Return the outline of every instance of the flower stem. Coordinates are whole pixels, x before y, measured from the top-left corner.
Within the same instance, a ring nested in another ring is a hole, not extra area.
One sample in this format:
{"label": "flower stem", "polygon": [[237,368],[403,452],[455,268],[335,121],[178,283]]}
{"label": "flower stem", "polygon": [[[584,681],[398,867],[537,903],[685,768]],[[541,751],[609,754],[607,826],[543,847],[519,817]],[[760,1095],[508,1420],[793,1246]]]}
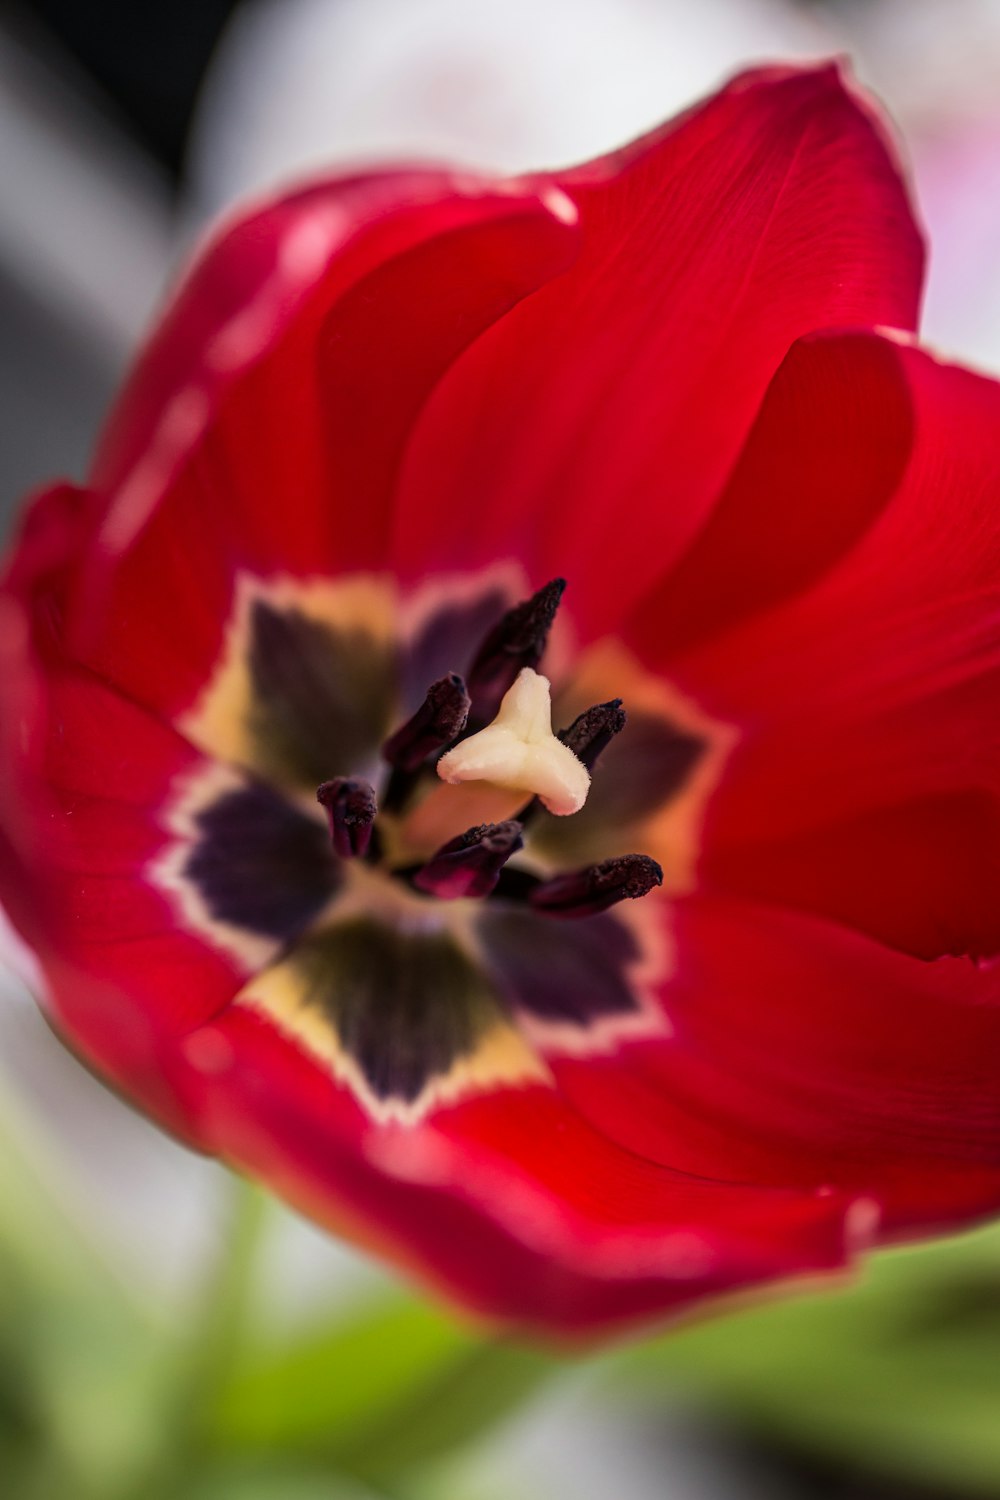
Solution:
{"label": "flower stem", "polygon": [[204,1412],[238,1358],[246,1337],[248,1319],[254,1305],[258,1264],[268,1215],[266,1195],[254,1184],[233,1173],[231,1203],[227,1228],[196,1309],[190,1336],[184,1388],[179,1394],[188,1414],[189,1430],[193,1436],[200,1426]]}
{"label": "flower stem", "polygon": [[188,1324],[180,1338],[163,1425],[164,1441],[154,1468],[134,1490],[135,1500],[171,1500],[185,1493],[192,1471],[198,1467],[211,1412],[219,1393],[245,1346],[250,1315],[257,1302],[257,1272],[268,1219],[268,1198],[256,1185],[233,1173],[230,1180],[232,1190],[228,1221],[201,1292],[193,1297]]}

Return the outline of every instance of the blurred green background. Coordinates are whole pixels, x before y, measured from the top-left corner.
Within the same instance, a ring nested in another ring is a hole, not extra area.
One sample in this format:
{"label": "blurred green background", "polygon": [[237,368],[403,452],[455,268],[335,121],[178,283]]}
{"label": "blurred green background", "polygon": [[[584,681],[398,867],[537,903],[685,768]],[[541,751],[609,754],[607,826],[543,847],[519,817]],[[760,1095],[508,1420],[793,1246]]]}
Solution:
{"label": "blurred green background", "polygon": [[0,1474],[9,1500],[181,1500],[362,1500],[496,1500],[592,1492],[572,1482],[574,1461],[553,1466],[530,1426],[549,1430],[549,1445],[585,1461],[597,1434],[597,1494],[717,1494],[986,1497],[1000,1494],[1000,1228],[986,1229],[931,1246],[883,1252],[838,1287],[790,1290],[754,1307],[733,1308],[603,1352],[570,1358],[509,1338],[492,1336],[377,1275],[326,1307],[320,1299],[276,1328],[270,1303],[268,1252],[293,1218],[256,1188],[220,1170],[216,1182],[227,1203],[212,1262],[170,1309],[121,1275],[69,1207],[76,1195],[10,1113],[0,1124]]}

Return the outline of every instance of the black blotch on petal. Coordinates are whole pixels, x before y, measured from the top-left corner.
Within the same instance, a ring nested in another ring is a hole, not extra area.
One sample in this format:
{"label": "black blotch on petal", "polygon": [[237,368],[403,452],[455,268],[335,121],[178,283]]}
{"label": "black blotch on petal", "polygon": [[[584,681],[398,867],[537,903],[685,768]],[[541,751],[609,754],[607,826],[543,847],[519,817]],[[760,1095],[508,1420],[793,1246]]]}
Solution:
{"label": "black blotch on petal", "polygon": [[413,639],[405,648],[401,663],[401,693],[405,708],[412,713],[419,706],[430,683],[453,671],[463,671],[487,633],[510,606],[510,597],[501,587],[491,587],[486,592],[471,599],[444,603],[427,618]]}
{"label": "black blotch on petal", "polygon": [[360,918],[317,933],[294,950],[293,961],[303,980],[303,1003],[320,1009],[335,1028],[342,1049],[357,1065],[373,1094],[380,1100],[412,1104],[435,1078],[448,1074],[456,1063],[474,1052],[485,1033],[504,1018],[502,1007],[487,978],[446,933],[400,931],[370,918]]}
{"label": "black blotch on petal", "polygon": [[608,744],[594,768],[588,800],[575,816],[563,819],[542,813],[532,825],[532,837],[559,868],[599,861],[614,852],[624,852],[632,842],[642,847],[641,824],[684,793],[707,747],[705,741],[670,721],[645,712],[628,710],[627,722],[621,732]]}
{"label": "black blotch on petal", "polygon": [[388,729],[392,713],[394,664],[389,648],[362,629],[336,629],[293,608],[278,608],[259,598],[251,605],[248,662],[253,696],[247,726],[255,743],[255,765],[278,779],[311,789],[334,776],[355,773],[373,757]]}
{"label": "black blotch on petal", "polygon": [[595,777],[586,810],[589,815],[614,824],[631,823],[648,816],[683,791],[706,747],[702,739],[657,716],[630,711],[624,729],[606,749]]}
{"label": "black blotch on petal", "polygon": [[638,1010],[638,1003],[628,980],[627,968],[638,956],[638,947],[629,927],[614,917],[603,914],[581,919],[570,926],[553,923],[528,911],[512,909],[484,910],[476,926],[489,966],[512,1009],[526,1011],[544,1021],[569,1023],[585,1027],[603,1017],[628,1015]]}
{"label": "black blotch on petal", "polygon": [[185,863],[182,876],[195,887],[212,918],[266,937],[287,941],[305,929],[335,892],[340,879],[326,828],[291,805],[279,794],[262,784],[226,792],[198,813],[195,820],[198,837]]}

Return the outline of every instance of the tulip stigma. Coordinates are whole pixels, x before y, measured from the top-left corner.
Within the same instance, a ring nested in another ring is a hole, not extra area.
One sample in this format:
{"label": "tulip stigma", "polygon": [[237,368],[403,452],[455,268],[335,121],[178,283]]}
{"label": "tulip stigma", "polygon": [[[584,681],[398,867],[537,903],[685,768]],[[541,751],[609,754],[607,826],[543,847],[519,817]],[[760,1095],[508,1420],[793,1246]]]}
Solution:
{"label": "tulip stigma", "polygon": [[589,770],[567,745],[556,738],[551,727],[550,681],[529,667],[524,667],[504,696],[495,719],[488,726],[459,743],[440,760],[437,768],[440,779],[451,784],[480,781],[537,795],[548,811],[562,817],[578,812],[586,800],[590,784]]}

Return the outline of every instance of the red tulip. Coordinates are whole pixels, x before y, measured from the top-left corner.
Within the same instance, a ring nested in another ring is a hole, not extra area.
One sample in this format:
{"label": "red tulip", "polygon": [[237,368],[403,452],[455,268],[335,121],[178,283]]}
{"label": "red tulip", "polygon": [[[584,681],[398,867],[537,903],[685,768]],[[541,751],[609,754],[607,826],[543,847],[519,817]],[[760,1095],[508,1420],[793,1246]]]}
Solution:
{"label": "red tulip", "polygon": [[[569,172],[509,182],[410,169],[321,182],[245,213],[206,248],[165,312],[105,429],[86,489],[62,485],[36,498],[12,555],[3,592],[3,900],[39,959],[53,1023],[96,1068],[177,1134],[265,1180],[308,1213],[421,1272],[479,1311],[558,1330],[610,1327],[757,1282],[841,1266],[862,1244],[966,1223],[1000,1205],[1000,387],[918,350],[904,331],[916,326],[921,244],[880,121],[832,69],[756,71],[636,146]],[[552,738],[543,668],[555,691]]]}

